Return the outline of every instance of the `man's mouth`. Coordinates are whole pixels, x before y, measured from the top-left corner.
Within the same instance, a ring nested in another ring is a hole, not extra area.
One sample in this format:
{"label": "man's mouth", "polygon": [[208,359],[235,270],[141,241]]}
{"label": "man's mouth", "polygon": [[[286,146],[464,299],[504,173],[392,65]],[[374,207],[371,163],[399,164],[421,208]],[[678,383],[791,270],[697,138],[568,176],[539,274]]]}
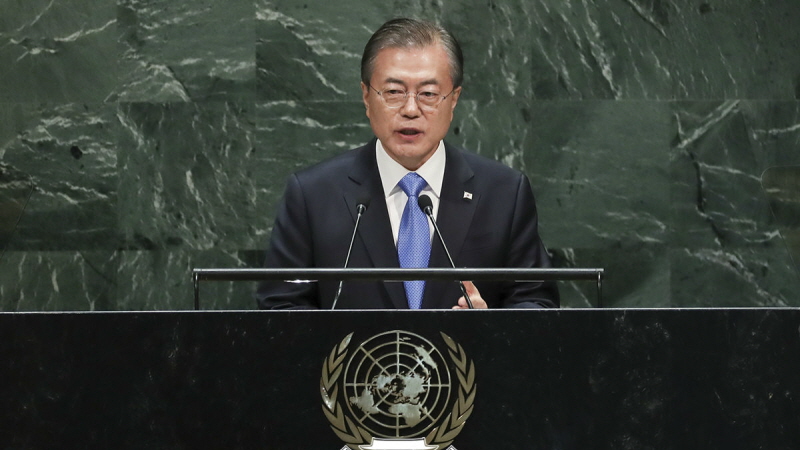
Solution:
{"label": "man's mouth", "polygon": [[406,136],[413,136],[421,133],[421,131],[416,129],[406,128],[399,130],[399,133]]}

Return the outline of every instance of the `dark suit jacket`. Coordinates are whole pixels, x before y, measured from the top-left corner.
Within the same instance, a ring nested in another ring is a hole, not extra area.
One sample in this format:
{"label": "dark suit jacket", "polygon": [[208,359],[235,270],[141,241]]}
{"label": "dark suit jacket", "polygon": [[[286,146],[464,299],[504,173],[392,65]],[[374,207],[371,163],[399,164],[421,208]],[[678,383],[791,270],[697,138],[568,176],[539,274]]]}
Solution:
{"label": "dark suit jacket", "polygon": [[[266,268],[342,268],[355,222],[357,202],[369,198],[369,205],[361,220],[348,267],[400,267],[375,156],[375,138],[366,145],[296,173],[289,178],[284,196],[279,206],[265,263]],[[528,179],[521,173],[496,162],[445,144],[446,162],[437,223],[457,267],[469,268],[492,267],[550,267],[550,260],[538,234],[536,207]],[[338,285],[337,281],[322,281],[311,284],[264,282],[259,285],[256,296],[259,307],[266,309],[297,308],[330,308]],[[477,282],[476,286],[489,307],[557,307],[560,301],[555,283]],[[336,309],[408,308],[403,282],[346,281]],[[450,309],[461,295],[457,283],[427,281],[422,304],[423,308]],[[434,234],[429,267],[450,267],[446,254]],[[472,193],[472,199],[464,199],[464,192]]]}

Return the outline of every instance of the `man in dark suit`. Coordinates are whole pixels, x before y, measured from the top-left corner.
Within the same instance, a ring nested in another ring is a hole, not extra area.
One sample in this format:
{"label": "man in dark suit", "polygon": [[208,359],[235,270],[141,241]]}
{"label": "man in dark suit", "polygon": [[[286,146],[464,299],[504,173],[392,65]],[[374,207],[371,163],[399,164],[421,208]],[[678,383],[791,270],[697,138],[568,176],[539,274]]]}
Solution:
{"label": "man in dark suit", "polygon": [[[277,216],[265,265],[273,268],[342,267],[360,203],[368,206],[361,219],[348,267],[450,267],[445,251],[416,202],[422,194],[430,197],[434,216],[457,267],[550,267],[550,261],[539,235],[535,201],[527,178],[518,171],[444,143],[461,90],[463,58],[457,41],[446,30],[430,23],[408,19],[395,19],[384,24],[368,41],[362,60],[362,93],[367,115],[376,138],[363,146],[290,176]],[[391,308],[465,309],[467,305],[456,282],[383,282],[347,281],[336,308],[362,309]],[[553,282],[466,282],[467,291],[475,307],[558,307],[558,290]],[[256,295],[259,307],[267,309],[296,308],[331,308],[339,282],[323,281],[312,284],[261,282]]]}

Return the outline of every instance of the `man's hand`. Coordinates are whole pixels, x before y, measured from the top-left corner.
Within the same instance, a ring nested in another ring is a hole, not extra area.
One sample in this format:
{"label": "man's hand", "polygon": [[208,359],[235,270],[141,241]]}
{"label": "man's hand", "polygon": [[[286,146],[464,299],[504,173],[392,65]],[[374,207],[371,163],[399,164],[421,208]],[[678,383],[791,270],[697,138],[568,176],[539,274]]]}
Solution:
{"label": "man's hand", "polygon": [[[471,281],[464,281],[463,283],[469,297],[473,305],[474,309],[487,309],[488,307],[486,303],[482,298],[479,291]],[[451,309],[470,309],[466,300],[463,296],[458,299],[457,305]]]}

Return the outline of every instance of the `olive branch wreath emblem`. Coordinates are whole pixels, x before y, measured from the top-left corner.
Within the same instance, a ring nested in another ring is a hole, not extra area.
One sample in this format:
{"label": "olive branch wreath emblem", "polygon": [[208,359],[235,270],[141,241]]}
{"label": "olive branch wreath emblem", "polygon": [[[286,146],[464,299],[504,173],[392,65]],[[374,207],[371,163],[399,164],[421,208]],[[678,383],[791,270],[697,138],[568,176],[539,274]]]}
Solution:
{"label": "olive branch wreath emblem", "polygon": [[[360,446],[370,444],[373,437],[366,429],[353,421],[344,411],[338,400],[340,392],[338,382],[343,372],[344,364],[353,333],[349,333],[339,344],[334,347],[324,361],[320,383],[321,394],[323,401],[322,409],[336,435],[352,450],[360,450]],[[436,445],[438,450],[445,450],[463,429],[466,421],[472,413],[476,391],[474,362],[468,359],[462,347],[441,331],[440,333],[449,350],[448,354],[456,367],[456,373],[459,381],[458,396],[451,411],[440,425],[433,428],[424,439],[428,445]]]}

